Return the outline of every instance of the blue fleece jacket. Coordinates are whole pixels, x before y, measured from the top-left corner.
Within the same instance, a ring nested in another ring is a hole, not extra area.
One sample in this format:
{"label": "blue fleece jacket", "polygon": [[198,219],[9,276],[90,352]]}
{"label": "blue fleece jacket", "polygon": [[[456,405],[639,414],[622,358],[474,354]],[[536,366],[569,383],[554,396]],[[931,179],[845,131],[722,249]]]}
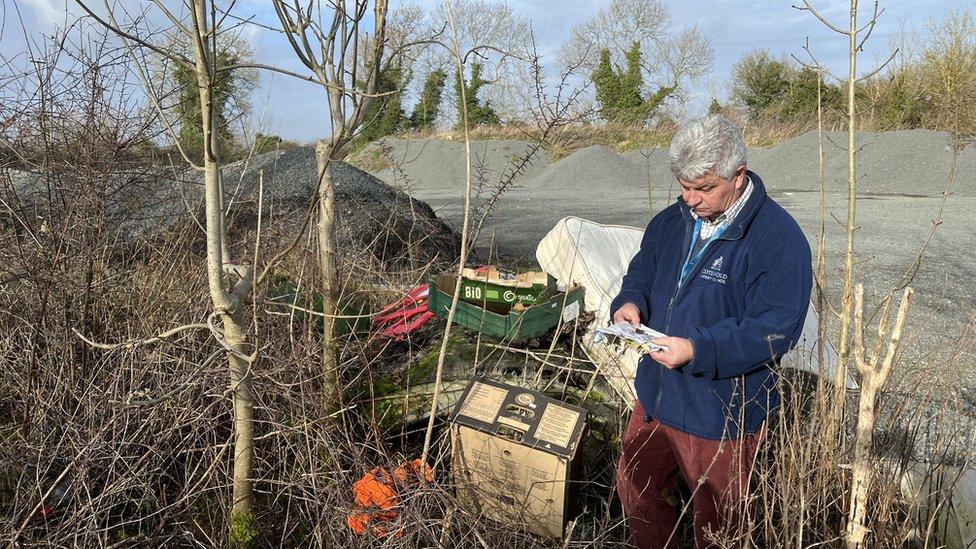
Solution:
{"label": "blue fleece jacket", "polygon": [[673,428],[709,439],[732,439],[756,432],[781,399],[776,386],[778,359],[798,341],[809,304],[812,280],[811,253],[807,242],[794,218],[768,196],[758,175],[748,172],[754,187],[751,197],[723,234],[709,245],[680,288],[677,281],[694,235],[695,221],[683,199],[657,214],[647,226],[640,249],[630,263],[619,293],[611,305],[611,317],[621,305],[631,302],[638,306],[643,324],[671,336],[686,337],[694,343],[693,361],[672,371],[643,355],[639,363],[634,384],[646,414]]}

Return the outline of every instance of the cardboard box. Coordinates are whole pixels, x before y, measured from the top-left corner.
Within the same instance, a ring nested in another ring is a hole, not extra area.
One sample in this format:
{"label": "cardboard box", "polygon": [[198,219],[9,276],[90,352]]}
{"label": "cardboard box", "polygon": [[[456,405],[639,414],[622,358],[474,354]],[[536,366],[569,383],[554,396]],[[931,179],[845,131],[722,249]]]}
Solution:
{"label": "cardboard box", "polygon": [[[536,303],[544,292],[555,284],[555,279],[541,271],[531,271],[520,273],[513,273],[490,266],[478,268],[465,268],[462,272],[460,299],[467,302],[481,305],[490,304],[502,304],[513,305],[517,303],[528,305]],[[448,274],[453,280],[454,274]]]}
{"label": "cardboard box", "polygon": [[452,416],[451,432],[454,479],[459,502],[469,512],[509,524],[517,522],[533,533],[556,538],[562,537],[565,524],[575,513],[578,484],[578,455],[586,423],[586,410],[548,397],[539,392],[482,378],[475,378],[469,384]]}

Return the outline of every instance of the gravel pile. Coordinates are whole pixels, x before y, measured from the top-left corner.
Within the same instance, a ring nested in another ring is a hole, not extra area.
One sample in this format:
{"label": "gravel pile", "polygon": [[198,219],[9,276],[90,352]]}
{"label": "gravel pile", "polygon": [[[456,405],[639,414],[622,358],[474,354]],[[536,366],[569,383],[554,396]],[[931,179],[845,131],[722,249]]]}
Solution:
{"label": "gravel pile", "polygon": [[[259,155],[248,160],[225,166],[223,170],[225,192],[236,200],[256,200],[258,194],[260,173],[264,171],[264,197],[265,213],[273,212],[278,215],[284,215],[306,207],[315,190],[317,169],[313,150],[310,146],[282,151],[272,152]],[[195,179],[196,185],[202,185],[202,181],[199,177]]]}
{"label": "gravel pile", "polygon": [[[895,132],[862,132],[858,134],[858,155],[859,190],[866,196],[937,196],[944,190],[953,158],[952,140],[948,133],[926,130],[910,130]],[[557,193],[564,190],[575,196],[597,196],[606,192],[646,192],[649,167],[652,186],[664,191],[672,185],[666,149],[642,149],[619,153],[600,145],[592,145],[551,164],[544,150],[533,155],[531,164],[515,182],[521,187],[543,189]],[[397,168],[386,167],[372,172],[379,178],[422,199],[451,199],[457,197],[464,184],[464,144],[452,141],[388,139],[370,146],[361,156],[393,163]],[[816,132],[808,132],[769,148],[753,148],[748,151],[750,167],[759,173],[772,191],[787,193],[817,192],[819,188],[818,142]],[[483,178],[489,185],[501,179],[511,168],[512,160],[530,148],[530,142],[510,141],[473,141],[476,173],[480,165]],[[847,132],[826,132],[824,142],[826,185],[829,193],[847,193]],[[967,146],[959,154],[952,192],[957,196],[976,196],[976,146]]]}
{"label": "gravel pile", "polygon": [[[951,137],[946,133],[927,130],[910,130],[884,133],[864,132],[858,134],[857,172],[861,178],[858,188],[867,195],[935,196],[944,191],[954,154]],[[750,162],[765,179],[776,182],[775,188],[784,190],[815,191],[819,188],[819,171],[817,155],[817,136],[815,132],[809,132],[773,147],[750,151]],[[825,169],[828,191],[847,193],[847,132],[826,132],[824,143]],[[973,147],[968,147],[960,154],[953,190],[959,196],[976,196],[976,165]]]}
{"label": "gravel pile", "polygon": [[192,186],[188,189],[173,184],[159,185],[160,180],[170,182],[171,176],[163,172],[141,169],[114,173],[104,179],[88,180],[78,174],[72,173],[59,174],[50,178],[36,172],[12,170],[6,172],[10,179],[10,188],[0,188],[7,201],[26,222],[40,224],[51,217],[64,218],[69,214],[82,218],[103,217],[108,231],[117,231],[118,237],[127,241],[159,233],[169,228],[186,210],[180,194],[190,199],[198,194]]}
{"label": "gravel pile", "polygon": [[[387,139],[370,146],[357,156],[388,165],[374,174],[397,187],[430,194],[457,197],[463,189],[466,181],[465,150],[464,143],[444,140],[419,140]],[[492,187],[507,179],[516,165],[533,149],[532,144],[520,141],[494,141],[485,140],[472,142],[472,167],[475,184],[481,181],[485,187]],[[542,172],[550,163],[550,157],[544,149],[538,148],[515,180],[515,184],[522,184]]]}
{"label": "gravel pile", "polygon": [[[428,205],[396,189],[374,176],[343,162],[331,164],[330,170],[335,186],[338,223],[338,246],[341,253],[361,264],[376,265],[388,270],[406,266],[410,262],[449,264],[456,260],[460,246],[458,235],[436,215]],[[244,220],[244,227],[254,227],[259,191],[259,173],[264,172],[263,214],[289,231],[304,221],[317,187],[315,152],[310,146],[278,152],[271,152],[225,168],[224,173],[225,189],[230,198],[230,210],[237,224]]]}
{"label": "gravel pile", "polygon": [[[448,265],[456,261],[460,245],[458,235],[436,215],[428,205],[403,193],[364,171],[341,162],[332,164],[331,171],[336,187],[337,216],[339,221],[338,246],[347,259],[388,270],[435,261],[439,265]],[[315,194],[317,172],[313,149],[308,147],[264,154],[224,168],[225,201],[230,212],[230,230],[234,233],[254,230],[256,226],[260,173],[264,172],[263,227],[269,234],[290,234],[304,222]],[[106,205],[108,226],[120,231],[124,241],[159,234],[188,218],[187,206],[193,209],[198,219],[203,219],[203,181],[200,172],[188,172],[176,181],[164,173],[121,174],[110,179],[104,186],[109,199]],[[27,172],[12,172],[11,177],[20,211],[29,219],[43,219],[48,199],[47,182],[41,175]],[[70,196],[76,189],[66,189],[62,196]]]}
{"label": "gravel pile", "polygon": [[643,188],[647,178],[645,166],[634,161],[630,161],[611,149],[601,145],[593,145],[577,151],[551,165],[525,185],[535,188],[556,191],[569,188],[603,192],[610,192],[624,190],[628,191],[638,188]]}
{"label": "gravel pile", "polygon": [[[945,190],[954,155],[951,136],[947,133],[921,129],[895,132],[862,132],[858,134],[857,171],[859,175],[859,192],[866,196],[937,196]],[[759,174],[770,189],[779,192],[819,192],[818,138],[816,132],[808,132],[769,148],[753,148],[748,150],[748,165]],[[825,132],[824,143],[825,184],[828,192],[847,193],[847,132]],[[957,196],[976,197],[976,146],[967,146],[959,153],[952,191]],[[666,185],[671,182],[666,149],[644,149],[625,153],[624,157],[641,167],[645,166],[644,155],[651,155],[652,175],[656,183]]]}

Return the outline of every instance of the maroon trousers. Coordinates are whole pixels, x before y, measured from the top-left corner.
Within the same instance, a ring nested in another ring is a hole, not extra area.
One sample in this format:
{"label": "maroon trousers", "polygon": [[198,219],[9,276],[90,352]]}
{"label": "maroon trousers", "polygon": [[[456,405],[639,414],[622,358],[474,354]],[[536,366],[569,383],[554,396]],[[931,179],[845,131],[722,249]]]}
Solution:
{"label": "maroon trousers", "polygon": [[677,491],[677,474],[681,476],[692,492],[691,509],[693,513],[695,542],[698,548],[710,547],[706,533],[733,530],[738,523],[741,508],[748,493],[749,478],[756,451],[764,436],[765,426],[756,434],[739,439],[719,441],[701,438],[664,425],[654,419],[647,421],[642,405],[637,401],[624,436],[622,451],[617,472],[617,487],[629,524],[632,544],[641,549],[678,547],[676,529],[678,508]]}

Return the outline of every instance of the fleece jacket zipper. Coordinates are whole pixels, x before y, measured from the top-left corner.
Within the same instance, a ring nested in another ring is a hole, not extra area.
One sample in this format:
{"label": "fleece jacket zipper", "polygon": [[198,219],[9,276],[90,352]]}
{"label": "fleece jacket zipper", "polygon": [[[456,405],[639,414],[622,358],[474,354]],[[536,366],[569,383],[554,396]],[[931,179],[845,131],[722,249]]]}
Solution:
{"label": "fleece jacket zipper", "polygon": [[[674,292],[669,301],[664,332],[667,336],[669,329],[672,311],[674,303],[681,289],[680,278],[684,260],[678,263],[678,275],[677,280],[679,281]],[[663,367],[658,365],[658,378],[659,376],[657,391],[654,408],[654,414],[658,416],[663,387]],[[687,224],[684,241],[681,250],[689,249],[694,230],[694,224]]]}
{"label": "fleece jacket zipper", "polygon": [[[680,275],[684,259],[679,265],[679,280],[674,293],[669,301],[665,326],[664,333],[669,336],[670,322],[674,305],[682,291],[690,285],[695,277],[691,276],[697,269],[699,265],[706,263],[714,254],[719,242],[736,240],[739,237],[732,237],[727,235],[723,235],[718,237],[710,248],[692,267],[689,273],[689,278],[684,285],[680,284]],[[659,379],[657,393],[655,400],[654,413],[658,414],[661,399],[663,391],[663,367],[658,367]],[[690,245],[690,239],[694,237],[694,224],[688,224],[691,226],[686,231],[685,237],[682,249],[688,249]]]}

